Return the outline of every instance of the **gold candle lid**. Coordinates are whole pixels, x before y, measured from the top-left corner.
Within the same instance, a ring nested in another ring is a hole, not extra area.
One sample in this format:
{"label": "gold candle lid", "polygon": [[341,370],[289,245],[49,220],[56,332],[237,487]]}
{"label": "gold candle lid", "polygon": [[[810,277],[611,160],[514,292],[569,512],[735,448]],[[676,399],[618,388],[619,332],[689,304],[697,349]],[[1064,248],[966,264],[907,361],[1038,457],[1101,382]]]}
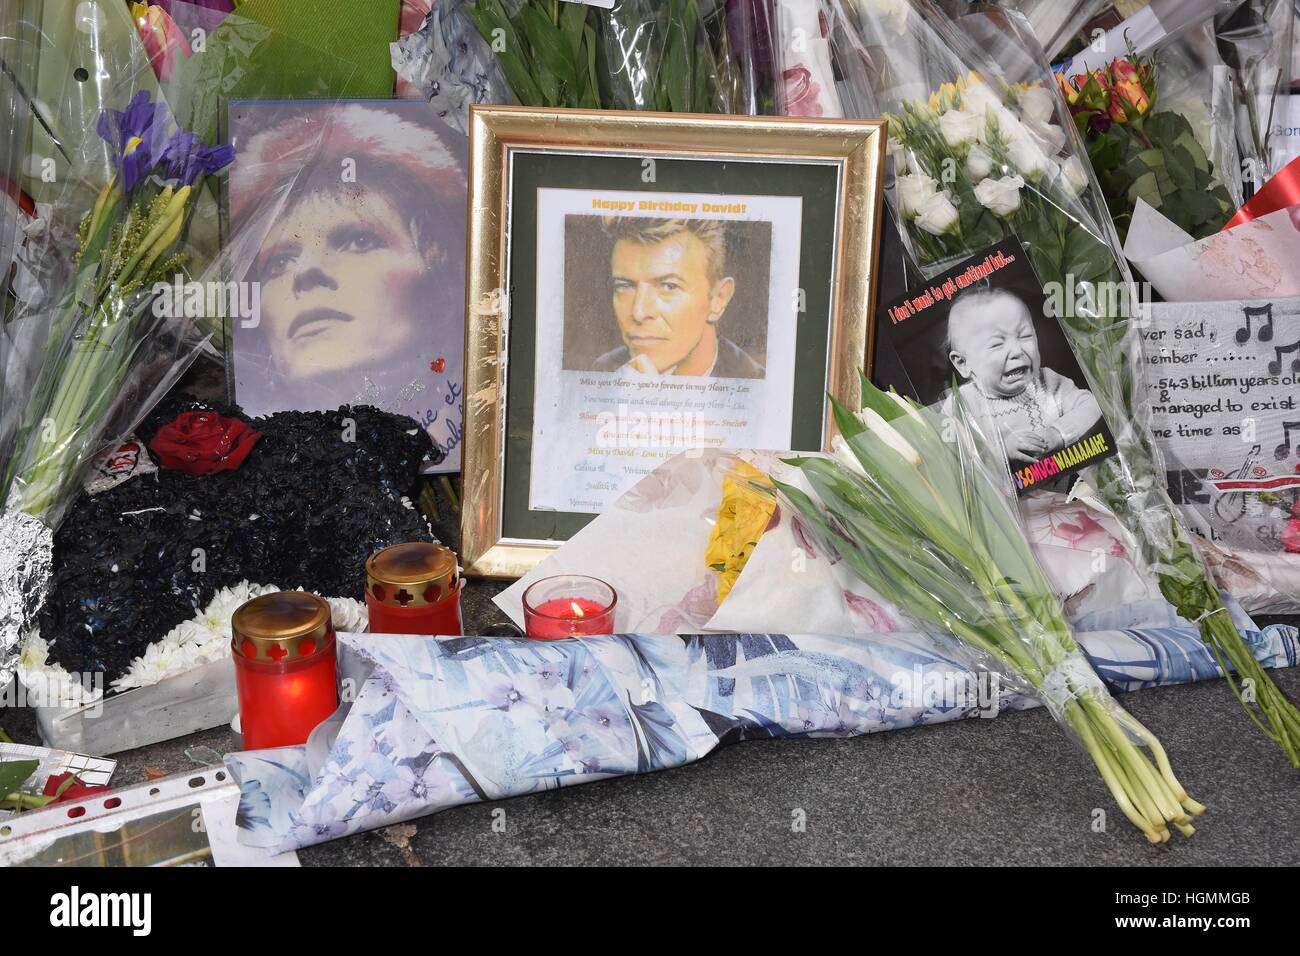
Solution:
{"label": "gold candle lid", "polygon": [[306,592],[275,592],[251,599],[239,607],[232,616],[232,651],[249,660],[280,662],[310,657],[327,646],[332,647],[335,637],[330,606],[322,597]]}
{"label": "gold candle lid", "polygon": [[458,572],[456,556],[450,549],[430,542],[409,542],[389,546],[371,555],[366,561],[367,591],[373,600],[394,607],[416,607],[436,604],[455,593],[458,586]]}

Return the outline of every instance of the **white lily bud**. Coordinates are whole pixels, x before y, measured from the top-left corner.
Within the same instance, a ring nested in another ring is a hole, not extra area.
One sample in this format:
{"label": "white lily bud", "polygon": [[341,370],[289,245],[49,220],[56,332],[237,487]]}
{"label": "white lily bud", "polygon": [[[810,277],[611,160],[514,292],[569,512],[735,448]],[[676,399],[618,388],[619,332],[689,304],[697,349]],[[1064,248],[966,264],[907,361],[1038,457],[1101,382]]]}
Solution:
{"label": "white lily bud", "polygon": [[929,423],[926,420],[920,413],[916,405],[894,391],[891,390],[886,392],[889,398],[902,408],[908,415],[920,424],[928,427]]}
{"label": "white lily bud", "polygon": [[914,447],[873,409],[863,408],[860,416],[864,424],[883,442],[897,453],[912,467],[918,467],[921,463],[921,457]]}
{"label": "white lily bud", "polygon": [[838,462],[848,469],[860,475],[865,476],[866,472],[842,435],[837,434],[832,437],[831,448],[831,453]]}

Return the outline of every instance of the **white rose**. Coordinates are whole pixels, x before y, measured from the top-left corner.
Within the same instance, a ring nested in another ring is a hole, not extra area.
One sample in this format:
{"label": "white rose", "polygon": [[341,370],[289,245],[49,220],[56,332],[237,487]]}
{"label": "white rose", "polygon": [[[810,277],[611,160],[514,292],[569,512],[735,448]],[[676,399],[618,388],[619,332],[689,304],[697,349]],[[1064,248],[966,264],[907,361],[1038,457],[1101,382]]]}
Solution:
{"label": "white rose", "polygon": [[1055,100],[1052,93],[1043,87],[1033,86],[1025,90],[1019,97],[1019,104],[1023,115],[1025,119],[1041,123],[1049,122],[1055,111]]}
{"label": "white rose", "polygon": [[953,109],[942,114],[939,118],[939,125],[942,135],[949,146],[958,148],[974,141],[984,122],[983,116],[976,113]]}
{"label": "white rose", "polygon": [[1048,170],[1049,161],[1039,146],[1032,138],[1026,137],[1012,143],[1009,148],[1009,157],[1012,164],[1027,180],[1036,181]]}
{"label": "white rose", "polygon": [[896,181],[899,201],[903,215],[909,218],[913,217],[921,207],[923,203],[936,193],[938,188],[937,182],[929,176],[920,173],[899,176]]}
{"label": "white rose", "polygon": [[1066,140],[1066,133],[1062,128],[1054,124],[1041,122],[1028,119],[1024,125],[1046,154],[1053,155],[1060,151]]}
{"label": "white rose", "polygon": [[989,137],[995,131],[999,140],[1009,145],[1030,137],[1030,132],[1013,111],[999,104],[993,111],[989,124]]}
{"label": "white rose", "polygon": [[917,226],[923,230],[935,235],[942,235],[949,232],[956,226],[958,219],[958,212],[946,193],[936,192],[924,201],[918,210],[915,219]]}
{"label": "white rose", "polygon": [[1087,174],[1081,162],[1077,156],[1071,156],[1059,165],[1060,180],[1064,189],[1071,198],[1081,193],[1087,186],[1089,182]]}
{"label": "white rose", "polygon": [[963,95],[963,108],[967,111],[981,117],[985,116],[990,108],[999,108],[1003,105],[1001,97],[986,84],[981,82],[973,84],[967,87]]}
{"label": "white rose", "polygon": [[873,0],[872,5],[881,18],[884,24],[895,34],[900,35],[908,31],[908,19],[911,9],[908,0]]}
{"label": "white rose", "polygon": [[966,169],[972,181],[978,182],[991,174],[993,166],[993,158],[984,148],[977,144],[970,149],[966,159]]}
{"label": "white rose", "polygon": [[979,183],[974,190],[975,195],[979,202],[996,215],[1006,217],[1020,208],[1020,191],[1025,185],[1024,179],[1015,175],[1002,177],[998,179],[988,178]]}

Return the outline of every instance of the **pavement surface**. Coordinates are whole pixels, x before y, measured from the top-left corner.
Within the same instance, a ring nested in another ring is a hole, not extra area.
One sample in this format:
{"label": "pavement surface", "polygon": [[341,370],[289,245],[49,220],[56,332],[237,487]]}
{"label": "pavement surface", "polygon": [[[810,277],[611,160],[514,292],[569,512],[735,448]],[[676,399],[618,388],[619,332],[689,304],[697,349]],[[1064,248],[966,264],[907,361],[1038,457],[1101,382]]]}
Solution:
{"label": "pavement surface", "polygon": [[[298,853],[303,865],[911,865],[1114,865],[1119,866],[1300,865],[1300,774],[1244,715],[1224,680],[1123,694],[1120,702],[1161,738],[1188,793],[1209,807],[1193,838],[1153,847],[1124,819],[1084,752],[1070,742],[1043,709],[843,740],[767,740],[737,743],[687,767],[451,810],[386,829],[345,838]],[[116,786],[141,782],[152,774],[195,770],[209,747],[219,755],[239,747],[235,734],[221,728],[117,755]],[[464,592],[467,632],[481,631],[505,619],[489,600],[503,585],[475,581]],[[20,742],[39,743],[31,713],[4,711],[2,724]],[[1292,700],[1300,700],[1300,668],[1273,672]]]}

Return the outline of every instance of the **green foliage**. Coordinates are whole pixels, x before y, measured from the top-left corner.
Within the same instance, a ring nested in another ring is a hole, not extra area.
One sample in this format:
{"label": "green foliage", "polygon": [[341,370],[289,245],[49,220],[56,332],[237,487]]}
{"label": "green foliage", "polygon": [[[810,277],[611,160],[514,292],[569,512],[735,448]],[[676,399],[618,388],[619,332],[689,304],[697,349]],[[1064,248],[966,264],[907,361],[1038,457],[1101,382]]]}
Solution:
{"label": "green foliage", "polygon": [[1141,198],[1197,240],[1220,230],[1232,216],[1236,208],[1187,120],[1176,112],[1153,113],[1141,123],[1111,126],[1105,133],[1092,133],[1089,145],[1089,156],[1097,173],[1122,242],[1126,236],[1137,200]]}
{"label": "green foliage", "polygon": [[0,800],[5,799],[16,792],[35,772],[39,765],[37,760],[23,760],[0,762]]}
{"label": "green foliage", "polygon": [[560,2],[556,0],[525,0],[514,17],[510,16],[500,0],[479,0],[463,8],[496,57],[514,94],[522,105],[579,108],[599,108],[600,102],[596,68],[597,36],[588,21],[591,8],[584,4]]}
{"label": "green foliage", "polygon": [[[617,23],[621,10],[601,11],[581,3],[554,0],[524,0],[512,17],[501,0],[477,0],[463,8],[493,52],[516,98],[522,105],[569,108],[616,109],[625,106],[668,112],[719,112],[723,104],[708,34],[703,28],[696,0],[669,0],[659,5],[652,23]],[[626,76],[615,78],[629,88],[620,96],[598,81],[598,63],[603,31],[620,27],[629,62],[645,64],[649,72],[647,89],[634,88],[636,81]],[[640,5],[628,4],[629,15],[637,17]]]}

